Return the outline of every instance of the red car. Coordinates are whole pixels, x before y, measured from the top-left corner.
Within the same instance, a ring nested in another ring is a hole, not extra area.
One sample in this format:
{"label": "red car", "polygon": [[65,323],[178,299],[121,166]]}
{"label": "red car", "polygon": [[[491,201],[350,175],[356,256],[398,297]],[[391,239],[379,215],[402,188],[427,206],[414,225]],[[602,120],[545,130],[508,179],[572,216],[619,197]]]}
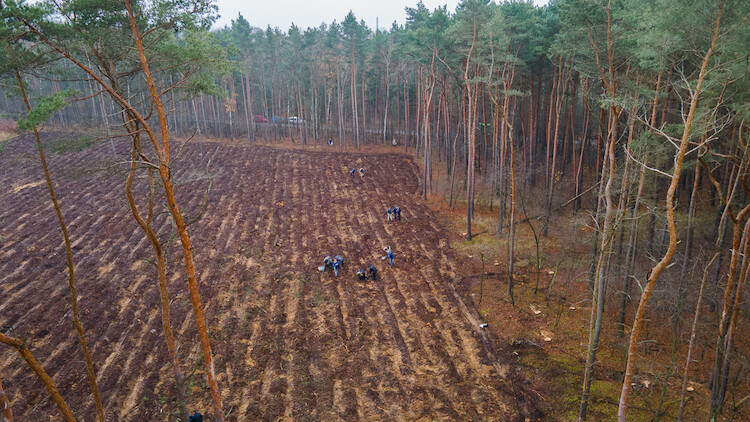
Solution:
{"label": "red car", "polygon": [[262,115],[254,115],[252,116],[253,122],[260,123],[265,123],[269,120]]}

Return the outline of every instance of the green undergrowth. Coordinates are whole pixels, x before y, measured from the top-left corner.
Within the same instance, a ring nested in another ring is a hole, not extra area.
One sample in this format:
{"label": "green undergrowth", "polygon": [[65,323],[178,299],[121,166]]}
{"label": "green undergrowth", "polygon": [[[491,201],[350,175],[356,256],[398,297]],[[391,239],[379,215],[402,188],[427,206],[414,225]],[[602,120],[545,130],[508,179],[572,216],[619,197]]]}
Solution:
{"label": "green undergrowth", "polygon": [[[528,376],[537,380],[533,385],[545,399],[546,420],[563,421],[576,421],[579,412],[584,364],[587,315],[576,301],[584,279],[566,280],[570,275],[586,269],[588,262],[569,256],[573,243],[569,236],[590,236],[590,232],[582,230],[583,220],[570,221],[570,225],[550,232],[549,238],[541,238],[542,221],[532,220],[539,242],[539,265],[541,278],[537,279],[537,247],[531,227],[526,223],[517,226],[515,245],[516,286],[514,290],[514,306],[504,294],[507,268],[507,227],[501,235],[497,235],[497,216],[475,215],[472,226],[473,237],[471,241],[465,241],[465,227],[456,219],[452,220],[454,230],[458,229],[460,237],[453,239],[451,246],[457,253],[472,257],[477,264],[484,256],[485,286],[484,300],[479,307],[480,312],[487,321],[497,328],[500,342],[512,342],[516,339],[527,340],[540,346],[517,348],[516,362]],[[591,386],[587,420],[616,421],[621,384],[619,377],[598,363],[597,375],[604,369],[605,379],[594,379]],[[648,414],[632,405],[628,412],[629,420],[649,420]],[[547,289],[551,280],[549,272],[557,268],[567,274],[558,274],[550,293]],[[543,342],[540,336],[541,331],[550,332],[553,339],[550,343]],[[473,279],[472,293],[479,299],[478,276]],[[535,315],[531,309],[540,309],[541,314]],[[491,286],[499,281],[503,284]],[[568,309],[575,304],[574,310]]]}

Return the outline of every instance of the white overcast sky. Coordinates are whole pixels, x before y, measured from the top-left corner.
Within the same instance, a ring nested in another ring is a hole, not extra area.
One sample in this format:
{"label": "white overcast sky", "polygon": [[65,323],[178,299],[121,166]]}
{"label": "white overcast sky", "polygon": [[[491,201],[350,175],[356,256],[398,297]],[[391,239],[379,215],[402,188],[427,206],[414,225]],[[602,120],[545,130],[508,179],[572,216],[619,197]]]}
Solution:
{"label": "white overcast sky", "polygon": [[[214,27],[218,28],[229,25],[241,13],[253,26],[265,29],[268,25],[287,31],[293,23],[302,29],[319,26],[323,22],[330,24],[334,19],[340,23],[351,9],[359,21],[364,19],[368,27],[374,31],[377,17],[379,28],[385,29],[389,28],[394,20],[401,24],[405,23],[405,7],[416,7],[418,0],[371,0],[367,1],[303,0],[271,0],[259,1],[237,0],[216,0],[219,10],[220,17]],[[431,10],[439,6],[447,5],[449,11],[454,12],[459,0],[422,0],[426,7]],[[549,0],[533,0],[536,5],[546,4]]]}

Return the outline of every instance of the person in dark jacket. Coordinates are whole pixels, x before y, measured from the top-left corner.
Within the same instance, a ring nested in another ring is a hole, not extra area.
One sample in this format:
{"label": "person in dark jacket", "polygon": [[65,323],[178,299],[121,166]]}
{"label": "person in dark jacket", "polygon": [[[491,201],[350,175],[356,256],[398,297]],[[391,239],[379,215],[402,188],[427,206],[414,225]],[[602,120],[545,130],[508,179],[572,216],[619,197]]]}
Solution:
{"label": "person in dark jacket", "polygon": [[371,264],[368,268],[369,275],[372,279],[373,281],[377,281],[377,269],[372,265]]}
{"label": "person in dark jacket", "polygon": [[401,221],[401,210],[400,206],[396,206],[393,210],[394,215],[394,219],[398,221]]}
{"label": "person in dark jacket", "polygon": [[188,422],[203,422],[203,418],[202,414],[197,412],[198,411],[193,411],[193,414],[189,416]]}
{"label": "person in dark jacket", "polygon": [[360,269],[359,269],[356,274],[359,280],[362,281],[366,280],[367,277],[364,270]]}

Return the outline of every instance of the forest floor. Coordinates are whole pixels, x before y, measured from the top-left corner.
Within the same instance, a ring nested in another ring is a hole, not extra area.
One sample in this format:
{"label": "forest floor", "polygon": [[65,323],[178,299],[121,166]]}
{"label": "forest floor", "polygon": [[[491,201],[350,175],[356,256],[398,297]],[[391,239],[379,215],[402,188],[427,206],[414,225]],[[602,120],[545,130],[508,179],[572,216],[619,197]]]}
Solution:
{"label": "forest floor", "polygon": [[[440,217],[419,196],[418,166],[406,154],[381,152],[341,153],[321,148],[305,151],[254,145],[205,142],[203,160],[195,142],[182,149],[172,174],[183,214],[190,218],[198,215],[210,175],[213,180],[206,210],[190,231],[197,262],[197,274],[228,420],[543,420],[555,399],[538,394],[530,361],[520,361],[505,344],[510,337],[498,325],[497,313],[478,312],[468,288],[472,268],[452,249]],[[113,421],[167,420],[175,408],[173,384],[162,333],[156,277],[150,246],[133,220],[125,199],[123,170],[114,163],[110,145],[58,133],[45,133],[44,144],[66,145],[47,157],[71,234],[81,312],[107,413]],[[5,144],[0,165],[0,285],[0,328],[24,339],[81,420],[93,420],[94,411],[76,334],[72,328],[64,249],[31,137],[23,136]],[[160,196],[154,223],[168,249],[168,284],[182,367],[187,377],[188,408],[209,412],[210,402],[179,247]],[[15,352],[4,347],[0,352],[4,387],[19,420],[59,420],[59,416],[45,390]],[[338,276],[317,269],[325,255],[343,255],[346,264]],[[372,263],[380,270],[378,281],[357,282],[354,272]],[[403,210],[402,222],[386,222],[385,207],[399,205]],[[140,205],[146,201],[145,172],[141,171],[137,191]],[[392,269],[381,257],[387,244],[396,252]],[[349,167],[365,167],[364,177],[348,175]],[[117,156],[125,156],[129,143],[117,141]],[[478,327],[487,318],[493,323],[489,331]]]}
{"label": "forest floor", "polygon": [[[451,210],[444,171],[434,173],[435,194],[428,197],[428,205],[441,219],[457,259],[463,263],[465,285],[483,318],[489,323],[491,333],[513,357],[516,370],[528,376],[543,400],[538,406],[547,410],[550,420],[576,421],[579,409],[591,310],[591,292],[588,285],[594,232],[590,210],[583,209],[575,216],[570,205],[554,213],[547,238],[541,236],[544,192],[518,182],[519,201],[517,219],[531,218],[518,227],[516,236],[515,285],[513,303],[508,295],[507,222],[501,236],[497,235],[498,211],[496,200],[492,212],[482,190],[489,188],[480,184],[472,229],[474,234],[472,241],[466,241],[466,203],[461,196]],[[670,318],[676,294],[661,284],[648,309],[643,336],[638,348],[637,372],[633,383],[628,416],[633,421],[676,420],[680,403],[680,393],[698,286],[705,262],[698,258],[687,282],[689,298],[679,318]],[[614,273],[611,279],[588,411],[589,420],[602,421],[616,420],[631,324],[639,294],[628,306],[624,337],[617,334],[617,316],[623,277]],[[684,420],[707,420],[710,400],[709,383],[713,364],[718,312],[708,312],[708,296],[704,300],[696,338],[696,347],[689,373]],[[750,410],[742,401],[750,392],[750,381],[745,357],[750,353],[750,344],[746,337],[736,343],[736,364],[739,368],[720,420],[750,420]],[[639,246],[641,257],[635,273],[638,279],[644,279],[653,261],[643,258],[645,247]],[[706,219],[696,233],[696,239],[708,243],[713,216],[702,216]],[[568,201],[561,192],[572,192],[571,186],[561,186],[557,195],[560,203]],[[744,310],[739,325],[747,329],[750,313]],[[684,225],[685,216],[678,213],[677,218]],[[640,238],[638,245],[646,244],[646,238]],[[436,168],[445,169],[443,164],[432,164]],[[678,264],[671,271],[680,272]]]}

